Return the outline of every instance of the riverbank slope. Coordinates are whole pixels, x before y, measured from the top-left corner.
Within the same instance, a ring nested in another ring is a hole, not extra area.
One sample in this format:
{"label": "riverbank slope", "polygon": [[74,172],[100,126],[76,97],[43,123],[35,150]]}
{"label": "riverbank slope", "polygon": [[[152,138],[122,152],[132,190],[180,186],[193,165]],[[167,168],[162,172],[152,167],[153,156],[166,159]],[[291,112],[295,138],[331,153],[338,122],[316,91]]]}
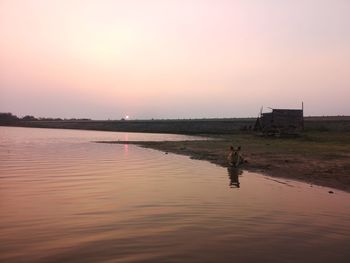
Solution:
{"label": "riverbank slope", "polygon": [[287,139],[264,137],[259,137],[252,134],[246,134],[222,135],[212,136],[213,140],[188,141],[178,142],[171,141],[161,142],[125,142],[121,141],[103,142],[106,143],[133,144],[162,151],[185,155],[195,159],[206,160],[221,166],[227,167],[226,156],[230,145],[242,147],[242,154],[247,161],[241,168],[251,171],[255,171],[264,173],[268,175],[301,180],[308,183],[340,189],[346,191],[350,191],[350,132],[308,132],[299,138]]}

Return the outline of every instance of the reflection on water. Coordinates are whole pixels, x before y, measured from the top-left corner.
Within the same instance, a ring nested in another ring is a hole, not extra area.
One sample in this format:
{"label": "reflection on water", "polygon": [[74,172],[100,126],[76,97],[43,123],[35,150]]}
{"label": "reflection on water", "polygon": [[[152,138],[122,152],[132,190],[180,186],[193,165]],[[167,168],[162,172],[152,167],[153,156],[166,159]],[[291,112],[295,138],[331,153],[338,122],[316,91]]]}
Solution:
{"label": "reflection on water", "polygon": [[[347,262],[350,257],[350,194],[335,190],[335,195],[328,194],[328,189],[282,179],[274,180],[258,174],[229,170],[201,161],[192,160],[186,157],[136,147],[132,145],[112,145],[91,143],[91,141],[124,138],[124,133],[112,133],[0,127],[0,262],[258,262]],[[154,139],[182,139],[182,136],[129,134],[129,140]],[[232,187],[243,186],[236,192],[227,186],[228,172]]]}
{"label": "reflection on water", "polygon": [[240,175],[244,172],[240,169],[232,166],[227,167],[228,173],[230,180],[230,187],[233,188],[240,188],[239,175]]}

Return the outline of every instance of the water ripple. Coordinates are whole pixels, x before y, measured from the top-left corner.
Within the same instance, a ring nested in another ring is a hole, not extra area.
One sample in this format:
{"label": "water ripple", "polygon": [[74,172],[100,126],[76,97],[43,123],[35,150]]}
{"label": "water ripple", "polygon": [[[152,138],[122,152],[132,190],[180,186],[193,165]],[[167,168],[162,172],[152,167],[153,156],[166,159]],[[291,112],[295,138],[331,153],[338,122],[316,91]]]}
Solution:
{"label": "water ripple", "polygon": [[[28,133],[28,129],[0,127],[1,134],[0,141],[0,261],[5,262],[211,262],[255,262],[259,260],[274,262],[346,262],[350,255],[348,248],[350,241],[350,195],[337,190],[337,195],[329,195],[327,189],[319,187],[311,187],[303,183],[270,178],[246,172],[239,178],[241,185],[239,189],[230,188],[227,170],[205,162],[200,162],[178,155],[165,155],[160,152],[131,146],[99,144],[90,142],[99,139],[108,139],[125,136],[125,134],[76,131],[38,130]],[[185,137],[166,135],[148,135],[132,134],[128,139],[180,139]]]}

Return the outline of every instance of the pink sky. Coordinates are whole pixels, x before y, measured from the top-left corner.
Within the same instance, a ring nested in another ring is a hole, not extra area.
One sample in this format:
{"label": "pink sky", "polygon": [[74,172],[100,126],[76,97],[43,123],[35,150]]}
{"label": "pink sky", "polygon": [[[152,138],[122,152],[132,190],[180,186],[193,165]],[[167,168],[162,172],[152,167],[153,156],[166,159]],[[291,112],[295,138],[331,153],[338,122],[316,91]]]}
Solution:
{"label": "pink sky", "polygon": [[84,117],[98,119],[118,119],[126,115],[136,118],[244,117],[257,115],[261,106],[269,107],[298,108],[304,100],[306,115],[350,115],[350,0],[305,0],[301,1],[253,0],[132,0],[125,1],[83,0],[36,1],[30,0],[0,0],[0,112],[11,112],[20,116],[28,114],[40,117]]}

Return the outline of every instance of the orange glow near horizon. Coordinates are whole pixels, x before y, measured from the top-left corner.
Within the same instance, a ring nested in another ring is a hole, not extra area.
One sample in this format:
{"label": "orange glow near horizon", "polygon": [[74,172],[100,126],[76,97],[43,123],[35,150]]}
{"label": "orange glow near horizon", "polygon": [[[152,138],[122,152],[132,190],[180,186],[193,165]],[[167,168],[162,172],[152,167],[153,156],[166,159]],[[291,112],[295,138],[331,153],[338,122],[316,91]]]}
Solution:
{"label": "orange glow near horizon", "polygon": [[86,117],[100,119],[121,119],[124,111],[132,114],[133,118],[174,118],[255,116],[261,106],[297,108],[303,100],[306,106],[306,115],[350,115],[350,108],[348,104],[350,77],[348,73],[350,66],[350,2],[325,0],[300,2],[290,1],[279,3],[252,1],[186,1],[135,0],[127,1],[86,1],[2,0],[0,6],[0,111],[8,111],[18,115],[30,114],[40,117]]}

